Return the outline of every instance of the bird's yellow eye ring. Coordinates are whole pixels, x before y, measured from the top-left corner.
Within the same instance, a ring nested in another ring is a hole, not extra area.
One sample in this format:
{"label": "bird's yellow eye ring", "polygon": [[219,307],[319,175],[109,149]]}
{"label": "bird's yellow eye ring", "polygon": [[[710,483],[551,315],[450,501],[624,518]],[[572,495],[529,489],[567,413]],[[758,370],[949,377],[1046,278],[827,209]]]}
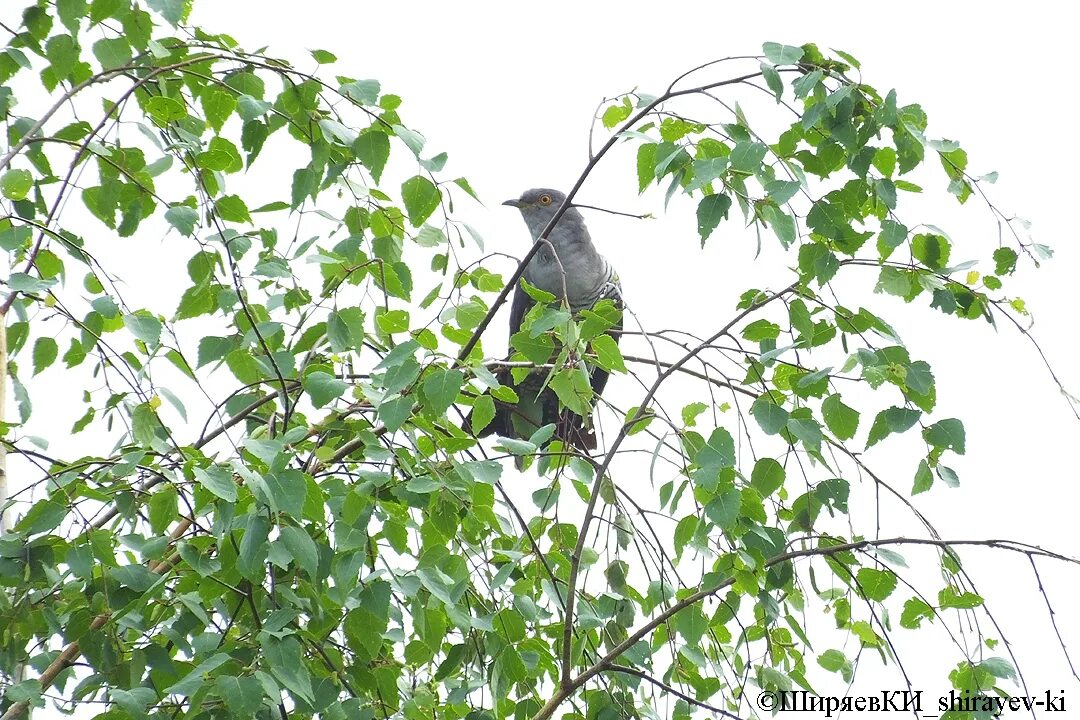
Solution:
{"label": "bird's yellow eye ring", "polygon": [[539,196],[538,201],[541,205],[550,205],[552,201],[552,197],[546,193]]}

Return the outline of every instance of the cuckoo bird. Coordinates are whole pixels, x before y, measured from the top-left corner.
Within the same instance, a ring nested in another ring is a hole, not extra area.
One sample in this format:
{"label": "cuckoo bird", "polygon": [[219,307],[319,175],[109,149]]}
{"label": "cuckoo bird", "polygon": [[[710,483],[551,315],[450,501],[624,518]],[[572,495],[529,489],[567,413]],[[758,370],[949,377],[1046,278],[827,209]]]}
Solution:
{"label": "cuckoo bird", "polygon": [[[603,299],[611,299],[620,311],[623,306],[618,278],[609,262],[596,250],[579,209],[572,206],[567,208],[525,268],[523,276],[531,285],[552,295],[575,313],[592,308]],[[596,449],[596,439],[586,418],[560,406],[556,392],[545,386],[546,370],[537,370],[517,384],[518,404],[508,404],[496,401],[496,417],[480,433],[480,437],[496,433],[505,437],[530,437],[535,430],[550,423],[556,424],[556,437],[582,451]],[[567,197],[554,189],[538,188],[526,191],[521,197],[502,203],[520,210],[534,243]],[[535,302],[519,283],[515,289],[510,312],[510,337],[519,332],[524,318]],[[589,378],[594,397],[599,397],[607,384],[609,373],[601,368],[593,366]],[[501,384],[512,384],[510,369],[504,367],[496,374]],[[622,327],[621,314],[618,322],[607,331],[617,342]]]}

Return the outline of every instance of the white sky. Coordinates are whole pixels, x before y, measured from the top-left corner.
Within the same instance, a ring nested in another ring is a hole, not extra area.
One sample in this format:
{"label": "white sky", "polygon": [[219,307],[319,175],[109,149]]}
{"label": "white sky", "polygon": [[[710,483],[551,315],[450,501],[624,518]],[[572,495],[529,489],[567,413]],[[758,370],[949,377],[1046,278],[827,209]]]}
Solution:
{"label": "white sky", "polygon": [[[883,92],[895,86],[901,103],[919,102],[930,116],[929,136],[961,140],[973,173],[1001,172],[991,196],[1003,211],[1032,220],[1034,240],[1053,246],[1056,258],[1010,281],[1007,289],[1026,300],[1036,319],[1035,335],[1068,388],[1080,391],[1074,274],[1078,267],[1073,172],[1080,162],[1072,91],[1076,18],[1048,11],[1051,5],[907,3],[695,3],[682,6],[638,3],[372,3],[365,6],[308,0],[300,13],[294,3],[240,2],[201,5],[197,20],[232,33],[246,46],[266,45],[303,63],[303,49],[325,47],[340,57],[334,73],[380,79],[384,90],[404,96],[403,118],[428,137],[428,148],[450,152],[449,176],[467,175],[488,207],[458,210],[487,237],[488,248],[520,255],[528,243],[520,217],[497,203],[535,185],[568,187],[584,168],[590,118],[599,100],[636,87],[656,94],[678,73],[712,58],[758,52],[763,41],[841,48],[861,60],[865,80]],[[899,328],[914,353],[933,364],[938,384],[938,418],[960,415],[968,426],[968,455],[946,461],[960,472],[962,486],[949,492],[938,484],[915,502],[949,538],[1011,537],[1077,555],[1075,516],[1078,474],[1073,453],[1080,428],[1029,343],[1004,324],[996,334],[986,323],[959,323],[915,303],[917,312],[905,313],[900,302],[879,296],[872,300]],[[594,239],[619,270],[630,305],[649,328],[682,324],[700,333],[718,326],[760,267],[753,267],[754,239],[725,223],[700,252],[690,203],[675,201],[668,217],[646,223],[593,213],[587,215]],[[970,551],[963,555],[1021,661],[1031,691],[1080,689],[1066,670],[1026,560]],[[933,160],[927,194],[945,200],[920,203],[915,221],[939,224],[955,239],[952,262],[987,256],[997,239],[990,213],[975,198],[960,210],[944,192],[945,180]],[[602,165],[581,191],[578,201],[634,213],[663,213],[661,191],[637,197],[631,153],[621,153]],[[898,633],[915,686],[932,694],[948,690],[941,670],[956,661],[954,652],[919,633]],[[1042,564],[1042,575],[1067,641],[1080,654],[1080,623],[1071,607],[1080,576],[1076,569]],[[908,455],[893,478],[902,490],[909,489],[912,465]],[[859,684],[866,691],[900,685],[894,674],[892,680]],[[616,392],[633,390],[630,384],[613,383]],[[768,117],[761,103],[751,119]],[[889,471],[889,454],[875,460]],[[488,340],[489,354],[502,346]]]}
{"label": "white sky", "polygon": [[[480,228],[489,249],[522,255],[528,240],[519,216],[497,203],[535,185],[568,187],[585,166],[589,123],[598,101],[635,87],[655,94],[688,67],[722,56],[758,53],[763,41],[841,48],[861,60],[865,80],[883,92],[896,87],[901,103],[919,102],[930,116],[929,136],[958,139],[968,152],[972,174],[999,171],[991,196],[1003,211],[1032,220],[1034,240],[1052,246],[1057,254],[1037,272],[1022,262],[1022,277],[1011,279],[1005,289],[1024,298],[1036,319],[1035,334],[1066,387],[1080,393],[1074,273],[1080,266],[1076,241],[1074,168],[1080,165],[1072,91],[1076,18],[1027,6],[981,3],[973,10],[944,3],[703,3],[665,9],[658,3],[360,3],[197,1],[193,23],[232,34],[248,49],[269,45],[269,53],[291,58],[301,70],[314,67],[305,49],[327,48],[340,58],[326,73],[380,79],[384,91],[402,95],[405,123],[426,134],[429,150],[450,153],[446,177],[467,176],[487,206],[459,206],[457,216]],[[946,461],[960,473],[960,489],[935,488],[915,501],[947,538],[1010,537],[1073,555],[1080,554],[1074,518],[1079,477],[1073,452],[1080,428],[1030,344],[1003,323],[996,334],[986,323],[962,323],[927,309],[921,296],[910,314],[893,298],[870,298],[895,323],[914,354],[932,363],[938,383],[938,418],[960,416],[967,423],[968,455]],[[675,201],[665,217],[660,190],[637,197],[632,154],[623,152],[601,166],[579,194],[578,201],[633,213],[653,212],[662,219],[642,222],[593,213],[586,215],[595,241],[618,269],[630,306],[651,330],[678,324],[697,333],[716,328],[729,317],[737,295],[759,276],[776,287],[790,277],[765,264],[775,253],[754,264],[754,238],[726,222],[700,251],[691,203]],[[1080,703],[1080,686],[1066,671],[1026,560],[971,552],[962,554],[1017,652],[1032,692],[1065,689]],[[923,187],[945,201],[919,204],[916,221],[941,225],[955,241],[952,262],[987,257],[996,243],[996,229],[986,208],[974,198],[961,210],[944,194],[944,174],[934,171]],[[1080,655],[1080,623],[1070,604],[1080,580],[1080,570],[1041,563],[1042,576],[1070,648]],[[943,649],[914,634],[921,644],[906,646],[908,662],[917,666],[915,686],[934,694],[947,690],[939,662]],[[914,467],[907,456],[894,479],[906,491]],[[501,349],[501,320],[485,346],[490,354]],[[750,118],[767,122],[769,104],[758,103]],[[890,455],[880,454],[877,467],[889,469]],[[632,392],[632,384],[615,382],[614,391]]]}

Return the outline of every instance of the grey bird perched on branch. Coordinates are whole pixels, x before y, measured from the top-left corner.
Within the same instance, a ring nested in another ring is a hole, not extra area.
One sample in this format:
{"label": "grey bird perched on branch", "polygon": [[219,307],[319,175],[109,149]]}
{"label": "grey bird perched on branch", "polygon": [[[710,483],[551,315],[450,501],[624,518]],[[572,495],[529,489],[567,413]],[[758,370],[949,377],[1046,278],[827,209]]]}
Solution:
{"label": "grey bird perched on branch", "polygon": [[[623,306],[618,277],[607,260],[597,252],[579,210],[572,206],[565,211],[526,267],[523,277],[529,284],[552,295],[575,313],[592,308],[603,299],[611,299],[620,311]],[[519,401],[516,405],[496,401],[496,417],[479,434],[484,437],[493,433],[509,437],[529,437],[539,427],[555,422],[557,438],[581,450],[595,450],[596,438],[585,418],[567,409],[560,409],[557,394],[543,384],[548,372],[544,370],[534,372],[517,386]],[[554,189],[536,188],[503,203],[520,211],[534,241],[540,236],[567,197]],[[510,315],[510,336],[517,334],[534,301],[520,284],[515,288]],[[599,367],[592,367],[589,378],[594,397],[599,397],[607,384],[609,373]],[[622,325],[621,314],[618,322],[607,331],[617,342]],[[510,371],[504,367],[497,375],[501,384],[510,384]]]}

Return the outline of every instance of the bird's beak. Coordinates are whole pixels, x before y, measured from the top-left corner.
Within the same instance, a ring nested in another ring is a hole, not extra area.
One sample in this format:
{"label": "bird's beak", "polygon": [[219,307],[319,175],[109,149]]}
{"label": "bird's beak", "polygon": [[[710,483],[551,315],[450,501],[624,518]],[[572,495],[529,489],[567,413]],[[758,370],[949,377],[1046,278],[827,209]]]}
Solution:
{"label": "bird's beak", "polygon": [[524,204],[518,199],[511,199],[503,202],[502,205],[514,207],[520,209]]}

